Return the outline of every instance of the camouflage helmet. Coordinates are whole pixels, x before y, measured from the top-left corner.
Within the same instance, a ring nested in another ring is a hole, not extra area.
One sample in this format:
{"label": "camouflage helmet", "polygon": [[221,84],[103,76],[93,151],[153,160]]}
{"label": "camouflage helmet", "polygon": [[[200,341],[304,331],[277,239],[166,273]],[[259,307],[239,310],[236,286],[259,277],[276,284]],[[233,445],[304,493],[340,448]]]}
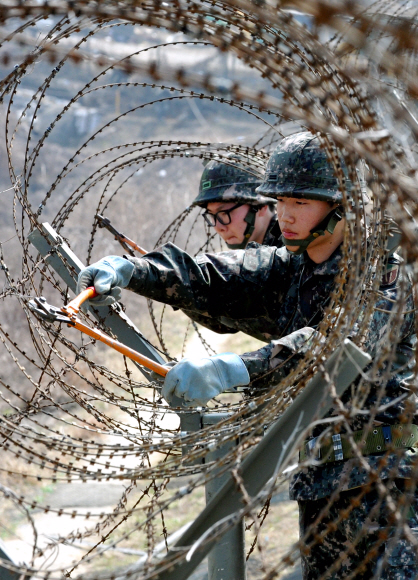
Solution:
{"label": "camouflage helmet", "polygon": [[199,192],[192,204],[197,206],[206,207],[208,203],[214,202],[227,201],[240,202],[252,205],[264,205],[271,204],[272,200],[256,192],[256,188],[262,183],[262,180],[243,165],[239,157],[234,155],[226,158],[225,161],[215,160],[211,160],[206,164],[201,177],[199,188]]}
{"label": "camouflage helmet", "polygon": [[[267,164],[263,183],[257,189],[258,193],[274,198],[283,197],[304,198],[338,203],[342,202],[343,197],[339,182],[335,174],[334,166],[328,158],[325,150],[321,148],[319,139],[308,132],[301,132],[284,138],[272,153]],[[345,164],[340,158],[340,163],[344,174],[347,191],[351,191],[352,183],[348,178]]]}

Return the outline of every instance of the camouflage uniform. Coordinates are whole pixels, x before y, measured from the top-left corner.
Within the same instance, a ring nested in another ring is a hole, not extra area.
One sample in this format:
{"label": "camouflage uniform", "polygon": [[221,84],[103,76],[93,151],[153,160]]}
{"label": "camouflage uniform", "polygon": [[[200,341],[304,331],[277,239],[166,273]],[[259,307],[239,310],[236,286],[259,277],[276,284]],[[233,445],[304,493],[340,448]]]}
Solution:
{"label": "camouflage uniform", "polygon": [[[416,548],[401,534],[396,538],[392,515],[381,493],[384,487],[398,507],[408,480],[414,470],[414,450],[396,449],[397,453],[382,458],[382,454],[366,455],[362,464],[356,459],[345,459],[303,468],[293,479],[290,486],[290,497],[299,501],[300,531],[306,550],[301,549],[303,574],[305,579],[328,578],[379,578],[399,580],[417,577]],[[285,138],[269,159],[263,184],[257,191],[265,196],[304,198],[341,203],[342,197],[341,186],[345,186],[348,199],[352,188],[344,162],[334,150],[335,168],[327,160],[318,140],[312,134],[305,132]],[[412,409],[416,409],[416,401],[404,380],[411,378],[413,352],[415,344],[413,302],[409,280],[406,289],[409,294],[395,359],[391,368],[391,379],[386,381],[383,398],[378,401],[377,393],[383,379],[371,385],[363,409],[376,408],[379,401],[381,410],[375,417],[376,425],[383,425],[387,433],[391,426],[408,420],[408,415],[417,424],[416,411],[404,413],[407,403],[406,398],[412,399]],[[397,299],[401,282],[398,257],[392,255],[400,237],[396,231],[387,250],[387,270],[383,277],[375,312],[370,324],[368,340],[363,347],[373,356],[384,342],[389,323],[387,313]],[[322,235],[327,230],[332,233],[338,215],[330,213],[305,240],[288,240],[285,245],[295,245],[297,253],[302,253],[318,234]],[[410,504],[406,520],[413,535],[418,531],[417,518],[417,497],[413,488],[409,494]],[[367,419],[365,415],[355,414],[350,426],[358,435]],[[311,440],[322,432],[325,427],[317,426],[313,431]],[[360,180],[364,204],[368,202],[365,185]],[[342,397],[346,407],[350,407],[350,391]],[[371,475],[378,474],[380,485],[379,491],[369,472],[371,467]],[[371,428],[373,435],[379,431]],[[336,169],[340,176],[336,180]],[[337,206],[333,211],[340,212]]]}
{"label": "camouflage uniform", "polygon": [[[128,288],[152,299],[207,315],[219,321],[223,316],[251,325],[253,335],[270,342],[257,351],[240,355],[249,372],[253,390],[267,389],[281,380],[298,362],[311,343],[332,291],[341,256],[341,246],[323,263],[315,264],[303,250],[312,240],[307,239],[296,252],[249,243],[246,250],[200,255],[194,259],[171,244],[142,258],[130,259],[136,266]],[[405,520],[413,531],[418,530],[417,497],[412,489],[404,493],[412,475],[414,451],[402,449],[382,460],[382,454],[364,455],[362,465],[356,458],[304,467],[292,478],[290,495],[299,502],[301,534],[306,550],[301,549],[304,578],[311,580],[322,577],[341,579],[352,573],[352,578],[400,580],[417,577],[417,563],[412,544],[402,532],[396,537],[389,503],[380,495],[381,489],[369,476],[377,471],[379,479],[395,502],[403,496],[411,501]],[[363,348],[373,357],[384,347],[390,323],[390,312],[403,291],[406,295],[405,309],[394,359],[375,420],[385,426],[404,422],[406,405],[415,400],[405,381],[410,378],[416,340],[414,306],[410,283],[397,255],[393,254],[383,277]],[[352,186],[342,165],[343,175],[337,185],[334,173],[324,161],[312,135],[305,133],[284,140],[281,150],[282,158],[267,165],[266,178],[260,190],[264,195],[287,196],[341,202],[342,195],[338,185],[344,181],[348,192]],[[328,230],[332,234],[339,217],[335,207],[311,234],[312,239]],[[381,385],[378,378],[370,384],[363,410],[371,409],[378,400]],[[355,414],[350,427],[358,432],[368,420],[367,414]],[[326,427],[319,425],[313,430],[312,437],[318,436]],[[351,391],[347,390],[342,401],[349,407]],[[409,420],[418,425],[417,413]],[[350,335],[356,336],[356,324]]]}
{"label": "camouflage uniform", "polygon": [[[239,331],[243,332],[265,342],[269,341],[271,337],[260,331],[260,326],[257,321],[251,320],[247,321],[242,319],[234,319],[224,316],[215,318],[209,315],[205,315],[192,310],[182,309],[185,314],[192,320],[219,334],[236,333]],[[282,247],[281,234],[276,213],[272,217],[264,238],[262,245]]]}
{"label": "camouflage uniform", "polygon": [[[251,380],[256,381],[258,387],[262,388],[278,382],[287,374],[289,367],[283,366],[276,368],[286,353],[302,356],[316,327],[321,319],[333,286],[341,257],[341,247],[337,248],[329,259],[320,264],[316,264],[310,260],[307,254],[295,255],[284,248],[277,248],[251,243],[246,249],[209,254],[201,254],[194,258],[169,242],[160,249],[140,258],[126,257],[136,266],[127,288],[147,297],[180,308],[207,315],[216,319],[226,316],[232,320],[253,321],[264,341],[270,341],[268,345],[252,353],[245,353],[242,357],[249,371]],[[376,311],[371,323],[366,349],[373,356],[381,342],[380,337],[384,334],[392,304],[395,299],[401,279],[400,260],[395,254],[391,260],[396,269],[395,276],[391,275],[390,284],[382,284],[380,290],[382,295],[376,303]],[[413,299],[410,293],[407,305],[409,312],[404,316],[398,352],[402,360],[402,369],[395,373],[390,393],[391,399],[396,396],[404,378],[404,365],[405,359],[412,359],[415,341],[414,328]],[[292,367],[297,357],[292,357]]]}
{"label": "camouflage uniform", "polygon": [[[215,319],[220,319],[224,316],[234,321],[243,321],[254,326],[254,333],[267,342],[290,334],[320,320],[326,300],[332,288],[341,255],[340,250],[325,264],[319,265],[317,269],[307,256],[293,256],[285,249],[250,243],[246,250],[227,251],[214,254],[200,254],[195,259],[169,242],[158,251],[148,253],[144,258],[127,258],[136,266],[128,288],[152,299],[180,308],[207,315]],[[271,343],[247,359],[252,380],[269,369],[269,356],[275,345]],[[277,377],[266,378],[266,387]],[[298,299],[298,292],[303,294],[304,302]],[[299,350],[300,344],[296,341],[295,350]],[[309,273],[302,277],[303,270]]]}
{"label": "camouflage uniform", "polygon": [[[374,578],[382,580],[413,580],[417,578],[417,569],[416,550],[411,542],[402,537],[397,539],[386,539],[382,534],[393,527],[393,520],[385,498],[380,497],[375,483],[366,494],[363,487],[341,493],[337,500],[327,497],[313,501],[299,501],[300,534],[304,544],[312,549],[302,556],[302,564],[303,578],[311,580],[321,577],[334,580],[341,580],[347,577],[368,580]],[[395,479],[382,482],[397,506],[402,505],[402,501],[405,496],[405,479]],[[406,521],[414,537],[418,529],[418,503],[416,494],[412,494],[412,501]],[[320,534],[324,534],[322,541],[314,541]],[[329,524],[333,529],[332,534],[326,531]],[[319,516],[319,523],[314,522]],[[321,514],[325,510],[326,515]]]}
{"label": "camouflage uniform", "polygon": [[[261,183],[260,177],[244,164],[244,158],[231,154],[223,160],[211,160],[206,163],[199,185],[199,192],[192,204],[206,209],[208,203],[215,202],[235,202],[250,205],[250,210],[246,217],[247,223],[246,231],[248,238],[244,238],[243,242],[234,246],[226,245],[231,249],[244,249],[252,232],[251,225],[254,225],[258,208],[273,203],[271,199],[256,193],[256,189]],[[258,323],[254,327],[254,321],[237,320],[224,316],[216,318],[186,309],[181,309],[192,320],[219,334],[234,333],[241,331],[263,341],[267,340],[260,331]],[[262,245],[282,247],[281,233],[276,214],[274,213],[264,236]]]}
{"label": "camouflage uniform", "polygon": [[[247,249],[213,254],[203,254],[193,258],[172,244],[166,245],[142,258],[129,258],[136,266],[128,288],[152,299],[220,319],[224,316],[248,324],[269,343],[257,351],[240,355],[250,374],[253,389],[259,390],[278,383],[295,365],[306,350],[320,320],[333,287],[341,256],[341,247],[328,259],[319,265],[312,262],[306,253],[295,255],[285,249],[249,244]],[[356,458],[320,466],[305,468],[294,477],[291,486],[291,497],[299,501],[302,536],[324,506],[331,506],[330,521],[334,520],[369,480],[368,470],[359,466]],[[304,579],[319,578],[349,545],[378,501],[378,493],[373,489],[361,499],[360,505],[341,521],[336,531],[329,533],[303,557]],[[396,401],[375,418],[387,424],[396,424],[403,413],[407,388],[405,381],[411,375],[408,364],[412,362],[415,341],[413,305],[410,282],[406,281],[408,296],[397,352],[398,358],[382,404]],[[384,276],[364,349],[373,356],[384,340],[390,311],[397,296],[402,279],[401,260],[396,254],[391,257],[389,273]],[[389,540],[379,546],[378,556],[390,556],[384,563],[385,575],[378,577],[398,580],[415,577],[416,566],[411,545],[403,538],[392,547]],[[362,553],[367,554],[382,530],[389,525],[384,502],[371,524],[372,532],[366,534],[353,554],[349,554],[330,578],[336,578],[357,567]],[[379,463],[381,455],[364,457],[370,468],[379,470],[381,481],[391,477],[387,484],[394,499],[400,494],[397,484],[412,474],[408,455],[413,455],[412,451],[404,454],[399,462],[394,455],[383,470]],[[378,386],[371,385],[366,407],[375,403]],[[412,528],[416,528],[416,501],[414,497],[409,521]],[[355,578],[372,578],[371,569],[376,566],[377,556],[364,573]],[[330,505],[329,497],[338,488],[343,492]],[[358,431],[362,426],[361,416],[353,421],[352,428]],[[393,468],[399,477],[393,482]],[[325,523],[315,529],[321,531]]]}

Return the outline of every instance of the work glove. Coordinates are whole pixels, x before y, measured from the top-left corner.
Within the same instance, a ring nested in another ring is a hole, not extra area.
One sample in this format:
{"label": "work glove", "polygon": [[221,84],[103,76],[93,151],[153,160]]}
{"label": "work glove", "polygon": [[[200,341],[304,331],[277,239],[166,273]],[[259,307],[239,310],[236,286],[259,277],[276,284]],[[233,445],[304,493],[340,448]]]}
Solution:
{"label": "work glove", "polygon": [[[162,395],[162,390],[163,384],[165,380],[165,377],[154,371],[151,371],[148,378],[150,382],[156,383],[155,387],[159,394]],[[171,402],[172,406],[179,407],[183,406],[184,400],[182,399],[178,399],[174,396]],[[178,363],[175,361],[169,361],[163,365],[165,368],[170,369],[174,367]]]}
{"label": "work glove", "polygon": [[[165,379],[165,377],[154,371],[151,371],[149,375],[149,380],[153,382],[158,382],[162,383]],[[163,366],[168,369],[174,368],[173,367],[177,364],[179,364],[175,361],[168,361],[170,362],[166,362]]]}
{"label": "work glove", "polygon": [[175,396],[183,399],[188,407],[204,406],[211,399],[226,390],[235,387],[249,384],[250,378],[245,364],[238,355],[231,353],[223,353],[218,355],[196,359],[183,359],[169,371],[165,378],[162,394],[166,401],[170,404]]}
{"label": "work glove", "polygon": [[127,259],[117,256],[108,256],[84,269],[79,273],[77,285],[77,295],[90,286],[94,286],[97,293],[102,295],[90,300],[96,306],[105,306],[110,305],[119,300],[121,296],[121,289],[127,286],[132,276],[134,269],[134,265]]}

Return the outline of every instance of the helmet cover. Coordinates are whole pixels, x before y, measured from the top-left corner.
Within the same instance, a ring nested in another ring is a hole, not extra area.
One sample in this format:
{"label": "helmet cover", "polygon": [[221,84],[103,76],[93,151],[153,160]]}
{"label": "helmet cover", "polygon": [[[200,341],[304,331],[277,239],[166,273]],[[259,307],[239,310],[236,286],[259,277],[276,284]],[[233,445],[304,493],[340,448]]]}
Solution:
{"label": "helmet cover", "polygon": [[[257,192],[263,195],[274,198],[283,197],[303,198],[337,203],[341,203],[343,198],[340,183],[335,174],[334,166],[328,158],[326,151],[321,147],[319,139],[308,132],[301,132],[284,138],[273,152],[268,161],[264,180],[261,186],[257,188]],[[351,190],[352,182],[348,179],[346,165],[340,157],[341,168],[344,174],[347,191]]]}
{"label": "helmet cover", "polygon": [[224,161],[215,160],[211,160],[206,164],[201,177],[199,188],[199,193],[191,205],[197,205],[202,207],[206,207],[208,203],[224,201],[254,205],[264,205],[271,204],[272,200],[256,192],[256,188],[261,184],[261,178],[253,173],[241,163],[238,157],[231,157]]}

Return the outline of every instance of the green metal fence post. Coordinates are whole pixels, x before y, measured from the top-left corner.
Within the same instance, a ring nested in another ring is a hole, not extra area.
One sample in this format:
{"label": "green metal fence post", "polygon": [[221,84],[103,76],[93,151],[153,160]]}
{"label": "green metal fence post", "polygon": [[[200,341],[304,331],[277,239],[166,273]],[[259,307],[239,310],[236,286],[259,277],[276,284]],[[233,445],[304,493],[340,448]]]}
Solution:
{"label": "green metal fence post", "polygon": [[[329,383],[320,371],[311,379],[304,389],[269,430],[257,446],[244,460],[239,471],[246,491],[250,498],[254,498],[272,477],[276,477],[286,465],[302,441],[306,432],[313,420],[319,419],[325,415],[332,405],[333,400],[329,391]],[[220,539],[225,532],[219,524],[235,517],[240,513],[244,506],[242,493],[237,487],[234,479],[230,475],[227,481],[179,540],[158,567],[158,580],[186,580],[196,567]],[[325,371],[332,379],[339,397],[372,359],[347,338],[342,345],[335,351],[325,365]],[[187,557],[176,561],[176,556],[187,551]]]}
{"label": "green metal fence post", "polygon": [[[221,539],[217,542],[209,553],[208,558],[208,580],[246,580],[245,543],[244,522],[242,519],[237,525],[223,535]],[[208,481],[205,486],[206,502],[208,504],[227,481],[229,477],[229,473],[224,473],[216,476],[216,472],[211,472],[215,477]],[[236,442],[231,441],[207,453],[205,458],[205,462],[215,461],[222,458],[232,449],[236,446]],[[211,425],[215,425],[228,417],[228,413],[208,413],[202,415],[202,423],[203,428]]]}

